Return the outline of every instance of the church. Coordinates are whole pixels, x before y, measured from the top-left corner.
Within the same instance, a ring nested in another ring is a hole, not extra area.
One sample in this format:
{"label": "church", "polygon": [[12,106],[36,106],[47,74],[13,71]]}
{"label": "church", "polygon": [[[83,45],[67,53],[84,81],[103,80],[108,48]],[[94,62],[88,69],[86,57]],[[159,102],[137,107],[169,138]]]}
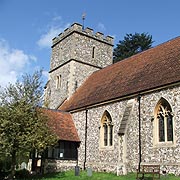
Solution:
{"label": "church", "polygon": [[113,64],[113,37],[107,36],[100,32],[94,33],[93,29],[84,27],[78,23],[74,23],[62,33],[52,40],[52,53],[50,63],[49,78],[45,87],[44,102],[44,108],[52,121],[52,125],[59,138],[59,141],[56,146],[48,148],[45,157],[46,159],[44,167],[46,171],[74,169],[76,165],[83,169],[90,167],[94,171],[112,172],[118,175],[134,172],[140,164],[159,164],[162,170],[172,174],[180,175],[180,67],[180,37],[175,38],[148,50]]}

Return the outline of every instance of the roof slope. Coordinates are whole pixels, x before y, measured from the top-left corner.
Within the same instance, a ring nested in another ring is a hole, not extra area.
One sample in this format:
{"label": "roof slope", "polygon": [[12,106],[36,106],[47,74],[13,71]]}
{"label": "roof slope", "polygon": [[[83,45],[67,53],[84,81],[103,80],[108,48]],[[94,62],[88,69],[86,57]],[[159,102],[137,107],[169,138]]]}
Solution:
{"label": "roof slope", "polygon": [[51,129],[52,129],[59,138],[59,140],[64,140],[69,141],[80,142],[80,140],[78,136],[78,134],[71,116],[70,113],[59,111],[61,110],[53,110],[44,108],[40,108],[40,109],[44,114],[48,116],[48,124],[50,128]]}
{"label": "roof slope", "polygon": [[180,82],[180,36],[167,42],[143,52],[138,54],[119,62],[107,67],[92,74],[83,84],[72,96],[70,99],[64,102],[60,109],[68,111],[92,105],[114,99],[141,92],[159,87],[176,82]]}

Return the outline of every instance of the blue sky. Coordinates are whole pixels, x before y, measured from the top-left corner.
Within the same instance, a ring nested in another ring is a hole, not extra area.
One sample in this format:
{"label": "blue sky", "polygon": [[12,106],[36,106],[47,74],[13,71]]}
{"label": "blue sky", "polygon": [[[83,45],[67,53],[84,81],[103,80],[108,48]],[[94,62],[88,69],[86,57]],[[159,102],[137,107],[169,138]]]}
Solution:
{"label": "blue sky", "polygon": [[180,0],[153,0],[149,1],[141,0],[0,0],[0,85],[5,86],[9,82],[13,83],[24,73],[31,73],[35,70],[43,68],[44,81],[48,80],[47,79],[49,68],[51,52],[51,39],[75,22],[82,23],[82,14],[86,12],[85,26],[94,29],[94,32],[100,31],[107,35],[112,35],[115,39],[115,47],[119,40],[122,40],[126,33],[139,33],[146,32],[152,35],[154,42],[153,46],[154,46],[167,41],[180,35],[180,9]]}

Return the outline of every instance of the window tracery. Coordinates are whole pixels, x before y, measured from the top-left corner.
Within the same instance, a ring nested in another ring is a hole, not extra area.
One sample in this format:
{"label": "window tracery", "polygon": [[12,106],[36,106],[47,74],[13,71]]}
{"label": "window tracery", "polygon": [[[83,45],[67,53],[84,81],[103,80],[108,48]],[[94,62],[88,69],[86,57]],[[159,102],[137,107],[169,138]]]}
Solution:
{"label": "window tracery", "polygon": [[163,98],[161,98],[157,106],[156,117],[156,129],[157,133],[156,142],[159,143],[166,143],[173,142],[174,140],[174,133],[173,128],[174,124],[173,119],[173,115],[171,107],[167,100],[166,100]]}
{"label": "window tracery", "polygon": [[101,123],[101,146],[103,147],[112,146],[113,144],[113,128],[112,119],[109,113],[107,112],[109,111],[105,111],[102,118]]}

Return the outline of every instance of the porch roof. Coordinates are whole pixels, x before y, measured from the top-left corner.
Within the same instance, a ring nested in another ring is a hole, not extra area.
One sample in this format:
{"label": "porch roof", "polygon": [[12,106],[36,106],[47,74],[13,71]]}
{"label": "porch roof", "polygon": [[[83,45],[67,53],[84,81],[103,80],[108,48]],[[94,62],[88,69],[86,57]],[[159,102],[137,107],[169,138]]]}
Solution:
{"label": "porch roof", "polygon": [[70,113],[61,111],[59,110],[55,110],[44,108],[40,108],[42,112],[46,115],[47,115],[48,119],[48,125],[53,132],[58,136],[59,140],[71,141],[76,142],[80,142],[80,140],[74,123],[72,117]]}

